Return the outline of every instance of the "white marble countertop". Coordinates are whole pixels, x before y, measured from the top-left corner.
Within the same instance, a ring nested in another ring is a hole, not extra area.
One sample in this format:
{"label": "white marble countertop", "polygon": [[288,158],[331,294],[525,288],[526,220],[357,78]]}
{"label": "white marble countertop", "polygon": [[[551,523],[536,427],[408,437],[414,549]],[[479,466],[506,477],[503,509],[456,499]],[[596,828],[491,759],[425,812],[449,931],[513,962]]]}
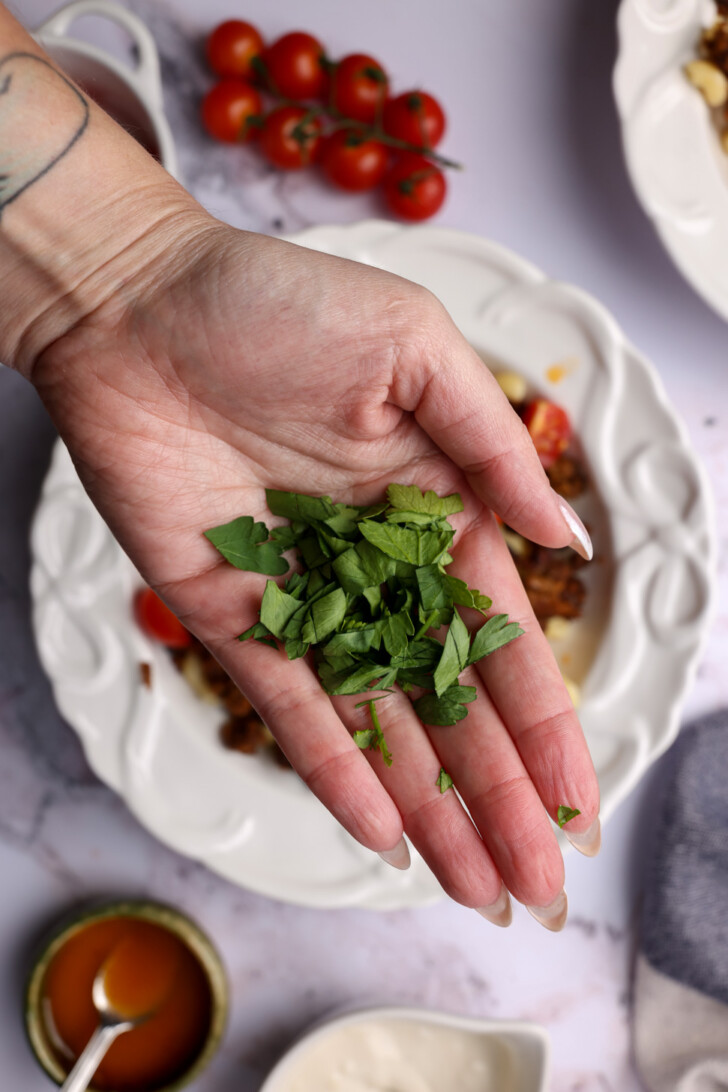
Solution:
{"label": "white marble countertop", "polygon": [[[453,903],[387,914],[358,911],[319,912],[282,905],[240,890],[156,843],[88,770],[75,737],[58,715],[35,653],[29,619],[27,532],[54,435],[33,391],[8,371],[0,372],[0,868],[0,1053],[6,1086],[38,1091],[50,1086],[30,1055],[21,1028],[21,990],[29,949],[39,930],[83,896],[114,893],[160,896],[191,913],[207,929],[224,954],[232,987],[231,1021],[223,1049],[194,1087],[201,1092],[255,1092],[279,1051],[302,1029],[335,1006],[375,1002],[419,1004],[482,1017],[535,1020],[549,1028],[553,1049],[552,1092],[635,1092],[641,1087],[631,1062],[629,1036],[630,969],[637,936],[642,870],[650,842],[653,794],[661,776],[659,763],[608,824],[601,856],[592,862],[572,853],[566,864],[571,916],[564,933],[551,936],[518,908],[512,928],[504,934]],[[553,275],[586,288],[609,306],[633,342],[655,363],[711,475],[719,512],[720,584],[714,629],[684,716],[719,706],[728,700],[728,595],[725,573],[728,501],[728,418],[724,404],[726,327],[691,291],[672,267],[632,195],[624,170],[609,80],[615,52],[615,3],[586,4],[581,0],[463,0],[447,6],[431,0],[370,0],[358,6],[330,0],[229,3],[207,0],[203,15],[195,0],[135,0],[129,5],[147,17],[162,51],[166,101],[186,183],[208,208],[238,226],[266,232],[291,232],[313,223],[351,221],[381,213],[374,198],[334,195],[308,176],[277,177],[245,149],[209,148],[196,127],[196,104],[206,79],[198,59],[203,32],[234,12],[258,24],[268,37],[299,27],[317,33],[336,54],[370,50],[388,67],[400,89],[423,83],[445,102],[451,123],[442,151],[467,163],[436,222],[490,237],[516,250]],[[12,6],[31,28],[58,6],[51,0],[19,0]],[[123,53],[124,43],[88,19],[84,34]]]}

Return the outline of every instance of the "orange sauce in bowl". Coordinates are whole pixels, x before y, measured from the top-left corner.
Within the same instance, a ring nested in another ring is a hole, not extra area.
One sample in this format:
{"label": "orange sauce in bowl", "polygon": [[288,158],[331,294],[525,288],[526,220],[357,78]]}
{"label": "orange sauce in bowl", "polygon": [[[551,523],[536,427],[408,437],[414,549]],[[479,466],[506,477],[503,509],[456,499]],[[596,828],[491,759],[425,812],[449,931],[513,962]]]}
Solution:
{"label": "orange sauce in bowl", "polygon": [[60,1064],[69,1072],[100,1020],[92,998],[93,981],[103,966],[105,990],[111,1007],[130,1020],[152,1012],[136,1026],[121,1034],[112,1044],[94,1076],[92,1087],[120,1092],[154,1092],[182,1076],[200,1054],[210,1029],[213,1001],[208,978],[198,958],[179,935],[161,925],[131,917],[117,916],[94,921],[74,932],[53,955],[42,983],[43,1015],[49,1041]]}

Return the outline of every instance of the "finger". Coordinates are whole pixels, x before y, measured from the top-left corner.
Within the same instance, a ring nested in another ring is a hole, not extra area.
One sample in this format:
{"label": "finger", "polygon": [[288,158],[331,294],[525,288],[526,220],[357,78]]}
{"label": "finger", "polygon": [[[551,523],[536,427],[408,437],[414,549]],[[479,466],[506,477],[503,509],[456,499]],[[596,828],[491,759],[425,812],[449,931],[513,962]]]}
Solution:
{"label": "finger", "polygon": [[[404,693],[397,691],[375,701],[376,713],[393,761],[388,767],[379,751],[366,750],[369,761],[400,812],[406,833],[434,873],[447,894],[460,903],[476,909],[496,908],[492,913],[496,918],[507,909],[502,880],[487,849],[455,793],[441,793],[438,784],[441,763]],[[349,699],[335,698],[334,703],[341,718],[352,731],[372,727],[369,705],[358,708]]]}
{"label": "finger", "polygon": [[466,532],[460,538],[451,571],[462,579],[486,588],[493,598],[493,612],[506,613],[524,629],[524,635],[479,662],[477,669],[518,750],[524,765],[550,817],[556,822],[560,804],[579,809],[581,814],[570,822],[564,832],[582,852],[595,853],[599,846],[599,789],[595,771],[581,727],[552,652],[533,613],[524,588],[500,533],[493,522],[477,533]]}
{"label": "finger", "polygon": [[526,427],[511,406],[488,368],[452,325],[447,323],[447,343],[429,364],[428,379],[413,406],[412,384],[402,382],[400,386],[403,407],[414,410],[417,421],[433,440],[464,472],[477,496],[509,525],[526,537],[545,546],[558,547],[570,545],[589,560],[592,556],[588,533],[572,508],[552,490]]}
{"label": "finger", "polygon": [[[194,600],[199,606],[182,618],[205,644],[256,708],[298,774],[340,823],[358,842],[379,853],[393,849],[402,839],[402,821],[396,807],[338,717],[312,668],[303,660],[289,661],[285,653],[254,640],[236,641],[235,636],[256,622],[265,580],[260,575],[237,571],[223,562],[194,580]],[[170,593],[169,600],[172,607],[188,597],[179,591]]]}
{"label": "finger", "polygon": [[508,889],[519,901],[531,908],[546,908],[562,893],[564,882],[563,858],[546,811],[513,742],[476,671],[471,668],[461,676],[461,684],[476,686],[477,699],[468,705],[468,714],[460,723],[447,727],[428,727],[427,732],[441,764],[450,774]]}

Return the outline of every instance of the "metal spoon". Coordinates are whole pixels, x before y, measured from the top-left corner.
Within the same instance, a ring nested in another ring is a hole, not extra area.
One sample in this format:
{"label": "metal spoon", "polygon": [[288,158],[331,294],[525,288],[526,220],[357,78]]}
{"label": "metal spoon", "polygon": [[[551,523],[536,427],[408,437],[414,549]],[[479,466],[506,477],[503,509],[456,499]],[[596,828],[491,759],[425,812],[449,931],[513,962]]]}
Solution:
{"label": "metal spoon", "polygon": [[[151,986],[148,982],[142,1009],[123,1012],[118,1010],[126,1008],[123,1003],[116,1008],[109,998],[107,986],[108,980],[116,975],[118,984],[119,969],[127,960],[133,964],[148,957],[148,938],[143,933],[141,937],[133,932],[118,943],[96,973],[91,994],[99,1019],[98,1026],[84,1048],[82,1053],[63,1084],[60,1092],[83,1092],[91,1082],[100,1062],[116,1038],[152,1017],[169,993],[172,982],[172,975],[177,957],[174,950],[159,948],[159,940],[154,941],[158,960],[162,957],[162,963],[157,962],[157,978],[153,978]],[[111,987],[111,997],[115,996],[115,989]],[[164,960],[165,950],[167,954],[166,964]]]}
{"label": "metal spoon", "polygon": [[100,1022],[63,1084],[60,1092],[83,1092],[89,1085],[102,1059],[111,1045],[117,1037],[147,1019],[150,1013],[144,1013],[132,1019],[121,1015],[113,1009],[106,994],[105,979],[108,964],[104,963],[97,973],[92,985],[92,1000],[99,1014]]}

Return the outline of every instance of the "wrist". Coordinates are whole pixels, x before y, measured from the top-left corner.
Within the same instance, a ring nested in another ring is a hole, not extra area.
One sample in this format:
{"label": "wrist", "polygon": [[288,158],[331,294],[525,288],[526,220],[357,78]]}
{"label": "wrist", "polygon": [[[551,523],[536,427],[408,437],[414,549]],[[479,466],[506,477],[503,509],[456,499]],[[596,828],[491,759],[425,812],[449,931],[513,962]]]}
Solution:
{"label": "wrist", "polygon": [[32,53],[21,38],[2,59],[4,77],[0,102],[0,360],[32,379],[35,363],[48,347],[117,296],[122,297],[141,270],[152,265],[181,239],[211,220],[191,197],[129,136],[58,73],[31,42]]}

